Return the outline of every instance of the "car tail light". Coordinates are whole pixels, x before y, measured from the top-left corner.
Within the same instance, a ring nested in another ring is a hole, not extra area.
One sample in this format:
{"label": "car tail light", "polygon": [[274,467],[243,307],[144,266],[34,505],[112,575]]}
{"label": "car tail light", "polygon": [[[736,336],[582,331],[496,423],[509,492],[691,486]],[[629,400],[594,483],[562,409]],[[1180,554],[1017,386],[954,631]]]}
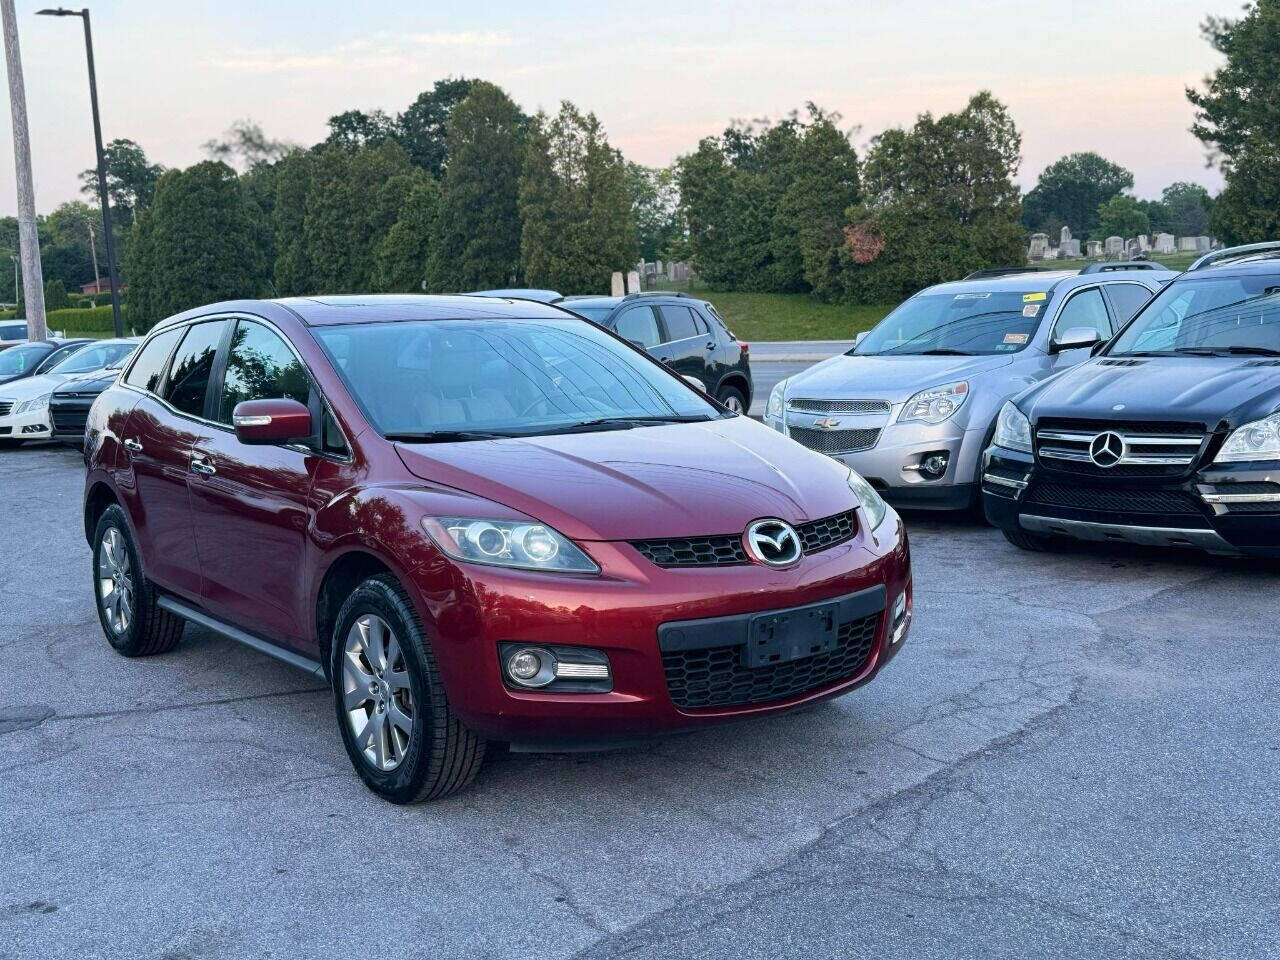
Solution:
{"label": "car tail light", "polygon": [[749,356],[750,349],[749,347],[749,343],[739,340],[737,342],[744,357]]}

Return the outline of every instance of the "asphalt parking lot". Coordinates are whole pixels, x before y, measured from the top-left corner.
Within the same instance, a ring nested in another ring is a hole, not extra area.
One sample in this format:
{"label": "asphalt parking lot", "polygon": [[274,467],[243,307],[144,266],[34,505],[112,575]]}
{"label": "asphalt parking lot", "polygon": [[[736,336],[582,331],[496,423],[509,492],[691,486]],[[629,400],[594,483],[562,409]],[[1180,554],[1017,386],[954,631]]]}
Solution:
{"label": "asphalt parking lot", "polygon": [[872,686],[803,713],[705,732],[613,754],[500,757],[466,793],[433,805],[398,809],[373,798],[357,781],[339,741],[327,692],[291,669],[193,626],[174,653],[130,662],[107,648],[93,610],[79,511],[82,466],[73,451],[47,446],[0,452],[0,529],[7,569],[0,616],[0,958],[585,957],[983,957],[1276,957],[1280,914],[1280,670],[1277,658],[1280,567],[1172,553],[1084,549],[1057,557],[1022,554],[976,523],[911,515],[917,612],[909,645]]}

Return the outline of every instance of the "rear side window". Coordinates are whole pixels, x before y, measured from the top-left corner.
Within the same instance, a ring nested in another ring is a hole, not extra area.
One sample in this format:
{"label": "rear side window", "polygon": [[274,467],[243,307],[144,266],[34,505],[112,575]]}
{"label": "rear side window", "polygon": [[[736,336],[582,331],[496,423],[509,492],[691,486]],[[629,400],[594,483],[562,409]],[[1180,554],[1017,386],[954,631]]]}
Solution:
{"label": "rear side window", "polygon": [[661,342],[657,321],[652,309],[648,306],[637,306],[625,310],[619,317],[616,324],[616,331],[623,338],[637,343],[646,348],[652,348]]}
{"label": "rear side window", "polygon": [[1109,319],[1103,298],[1098,288],[1091,288],[1073,296],[1064,306],[1055,325],[1054,338],[1058,338],[1074,328],[1087,328],[1096,330],[1102,340],[1109,339],[1112,333]]}
{"label": "rear side window", "polygon": [[1107,291],[1115,309],[1117,326],[1121,326],[1134,316],[1138,311],[1153,295],[1150,290],[1139,284],[1125,283],[1108,284]]}
{"label": "rear side window", "polygon": [[698,337],[699,333],[692,311],[687,306],[661,305],[660,309],[666,329],[668,342]]}
{"label": "rear side window", "polygon": [[289,398],[306,405],[310,392],[310,381],[300,362],[289,347],[278,334],[259,323],[248,321],[239,321],[231,342],[219,404],[218,421],[231,424],[234,408],[238,403],[251,400]]}
{"label": "rear side window", "polygon": [[158,390],[165,365],[174,346],[183,332],[181,327],[158,334],[144,345],[124,380],[126,384],[154,393]]}
{"label": "rear side window", "polygon": [[165,398],[175,409],[192,416],[202,417],[204,413],[206,396],[219,344],[230,321],[222,320],[200,323],[189,327],[173,358]]}

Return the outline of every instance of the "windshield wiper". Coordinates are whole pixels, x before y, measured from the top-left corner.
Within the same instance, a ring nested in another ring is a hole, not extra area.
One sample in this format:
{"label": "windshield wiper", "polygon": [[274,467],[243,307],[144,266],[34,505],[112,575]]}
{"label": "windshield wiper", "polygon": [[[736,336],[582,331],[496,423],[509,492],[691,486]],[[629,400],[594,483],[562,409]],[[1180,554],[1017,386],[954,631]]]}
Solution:
{"label": "windshield wiper", "polygon": [[1187,354],[1207,356],[1242,355],[1280,356],[1280,349],[1257,346],[1238,346],[1234,345],[1221,347],[1183,347],[1175,348],[1174,352],[1178,354]]}
{"label": "windshield wiper", "polygon": [[676,423],[684,423],[707,422],[715,418],[703,415],[689,416],[671,415],[673,416],[649,416],[598,418],[548,429],[545,433],[556,434],[616,429],[617,430]]}
{"label": "windshield wiper", "polygon": [[926,350],[905,352],[899,351],[890,351],[889,355],[920,356],[934,355],[957,356],[974,356],[972,352],[948,348],[932,348]]}
{"label": "windshield wiper", "polygon": [[385,434],[386,439],[397,442],[418,443],[432,443],[476,441],[511,438],[517,434],[501,432],[473,431],[435,431],[431,432],[394,432]]}

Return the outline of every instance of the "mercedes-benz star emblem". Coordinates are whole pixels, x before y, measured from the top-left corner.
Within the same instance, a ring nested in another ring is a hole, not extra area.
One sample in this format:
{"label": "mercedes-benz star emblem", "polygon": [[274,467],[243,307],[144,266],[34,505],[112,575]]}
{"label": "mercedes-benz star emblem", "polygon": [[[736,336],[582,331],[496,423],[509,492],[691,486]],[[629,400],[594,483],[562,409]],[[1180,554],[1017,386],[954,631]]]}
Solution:
{"label": "mercedes-benz star emblem", "polygon": [[1090,444],[1089,451],[1090,457],[1093,463],[1102,468],[1112,468],[1123,459],[1127,452],[1125,442],[1122,437],[1112,432],[1107,432],[1095,436]]}
{"label": "mercedes-benz star emblem", "polygon": [[793,527],[780,519],[764,519],[752,523],[746,530],[743,537],[744,546],[749,557],[755,562],[774,567],[784,567],[794,564],[801,558],[802,550],[799,537]]}

